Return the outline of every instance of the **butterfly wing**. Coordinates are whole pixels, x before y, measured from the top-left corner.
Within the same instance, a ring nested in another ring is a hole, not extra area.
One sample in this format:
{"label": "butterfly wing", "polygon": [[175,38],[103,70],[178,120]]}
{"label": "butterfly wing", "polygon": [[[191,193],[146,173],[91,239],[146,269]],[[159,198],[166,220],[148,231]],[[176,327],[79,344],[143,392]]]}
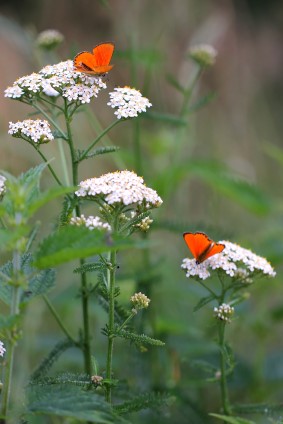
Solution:
{"label": "butterfly wing", "polygon": [[183,234],[184,239],[187,245],[195,259],[199,262],[202,262],[201,258],[204,253],[204,252],[208,251],[212,243],[212,241],[206,234],[201,232],[193,233],[188,232]]}
{"label": "butterfly wing", "polygon": [[93,50],[93,68],[97,74],[102,74],[110,71],[113,67],[110,63],[114,50],[115,47],[113,43],[104,43],[97,45]]}
{"label": "butterfly wing", "polygon": [[76,71],[93,74],[94,72],[94,58],[92,53],[84,51],[77,54],[74,59],[73,63],[76,70]]}
{"label": "butterfly wing", "polygon": [[186,243],[192,254],[198,263],[202,262],[208,258],[218,253],[222,252],[226,245],[219,243],[214,243],[206,234],[201,232],[195,233],[184,233],[183,236]]}
{"label": "butterfly wing", "polygon": [[93,75],[100,75],[110,71],[114,65],[109,65],[114,51],[114,43],[103,43],[98,45],[93,49],[93,53],[88,52],[84,51],[77,54],[74,59],[73,63],[76,70],[77,71]]}

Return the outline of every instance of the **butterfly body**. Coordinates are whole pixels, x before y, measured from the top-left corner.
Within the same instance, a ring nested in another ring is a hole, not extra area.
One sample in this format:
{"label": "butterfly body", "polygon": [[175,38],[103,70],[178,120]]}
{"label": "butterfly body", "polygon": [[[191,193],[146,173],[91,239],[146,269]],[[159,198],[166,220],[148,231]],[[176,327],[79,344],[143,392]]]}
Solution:
{"label": "butterfly body", "polygon": [[188,232],[183,234],[184,239],[187,245],[195,259],[197,264],[201,263],[210,257],[218,253],[222,252],[226,245],[220,243],[216,243],[208,237],[205,233],[200,232],[192,233]]}
{"label": "butterfly body", "polygon": [[115,47],[113,43],[109,42],[110,43],[102,43],[93,48],[93,52],[84,51],[77,54],[73,61],[74,67],[76,71],[85,73],[91,75],[102,75],[110,71],[114,67],[110,63]]}

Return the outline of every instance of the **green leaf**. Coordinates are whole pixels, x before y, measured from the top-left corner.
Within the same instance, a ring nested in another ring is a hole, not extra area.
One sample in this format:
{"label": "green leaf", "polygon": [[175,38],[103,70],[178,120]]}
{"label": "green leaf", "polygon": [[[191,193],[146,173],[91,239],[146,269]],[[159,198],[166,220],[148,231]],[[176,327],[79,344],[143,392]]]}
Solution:
{"label": "green leaf", "polygon": [[[87,154],[82,160],[83,160],[94,157],[99,155],[116,152],[116,151],[120,150],[120,147],[118,146],[106,146],[108,147],[104,147],[98,148]],[[78,161],[81,161],[80,157],[84,154],[84,151],[79,151],[78,156]]]}
{"label": "green leaf", "polygon": [[50,201],[62,195],[67,194],[73,192],[78,189],[76,188],[78,187],[64,187],[58,186],[60,187],[53,187],[43,193],[39,194],[36,200],[31,203],[28,207],[29,216],[31,216],[41,207]]}
{"label": "green leaf", "polygon": [[94,263],[84,263],[82,266],[75,268],[73,272],[76,273],[77,273],[96,272],[105,269],[105,264],[101,262],[98,262]]}
{"label": "green leaf", "polygon": [[211,92],[199,99],[199,100],[189,107],[189,113],[195,112],[202,108],[215,99],[216,95],[216,93],[215,92]]}
{"label": "green leaf", "polygon": [[173,75],[169,74],[165,76],[167,77],[166,78],[170,85],[174,87],[176,89],[181,93],[184,94],[185,90],[181,85],[175,78]]}
{"label": "green leaf", "polygon": [[98,424],[127,423],[124,419],[120,418],[112,409],[110,405],[99,395],[92,391],[68,384],[49,386],[30,386],[29,395],[30,400],[28,404],[28,412],[34,414],[44,414],[72,418],[81,421],[86,421]]}
{"label": "green leaf", "polygon": [[223,415],[211,413],[209,415],[213,417],[221,419],[221,420],[231,424],[257,424],[253,421],[248,420],[238,417],[234,417]]}
{"label": "green leaf", "polygon": [[[55,280],[55,271],[52,269],[47,269],[42,271],[38,271],[33,268],[31,264],[33,259],[31,254],[25,254],[21,256],[21,270],[23,277],[27,279],[27,286],[22,294],[20,303],[22,304],[28,302],[36,296],[41,295],[46,293],[54,286]],[[12,287],[7,281],[8,279],[12,280],[13,276],[13,265],[12,260],[0,267],[0,299],[9,306],[12,300]],[[4,274],[6,277],[5,279]]]}
{"label": "green leaf", "polygon": [[144,247],[144,243],[131,241],[127,239],[120,238],[116,236],[111,237],[106,233],[100,230],[95,229],[91,230],[82,226],[74,226],[70,225],[60,229],[45,239],[44,239],[35,255],[35,265],[39,268],[44,268],[51,267],[80,258],[83,258],[109,251],[137,247]]}
{"label": "green leaf", "polygon": [[126,330],[121,330],[115,335],[117,336],[126,339],[130,340],[139,345],[147,344],[155,346],[163,346],[166,344],[158,339],[154,339],[143,334],[141,334],[141,335],[130,332]]}
{"label": "green leaf", "polygon": [[215,296],[211,294],[212,295],[209,295],[200,299],[196,306],[194,307],[193,311],[195,312],[202,308],[204,306],[208,303],[212,301],[214,298],[215,300]]}
{"label": "green leaf", "polygon": [[5,251],[9,251],[14,249],[17,242],[24,237],[29,233],[29,227],[24,225],[21,225],[16,228],[13,229],[13,231],[8,229],[0,229],[0,250]]}
{"label": "green leaf", "polygon": [[129,401],[119,404],[114,406],[114,410],[120,414],[124,414],[133,412],[137,412],[141,410],[151,408],[155,408],[166,405],[170,404],[176,399],[172,396],[167,394],[151,393],[144,393],[135,397]]}

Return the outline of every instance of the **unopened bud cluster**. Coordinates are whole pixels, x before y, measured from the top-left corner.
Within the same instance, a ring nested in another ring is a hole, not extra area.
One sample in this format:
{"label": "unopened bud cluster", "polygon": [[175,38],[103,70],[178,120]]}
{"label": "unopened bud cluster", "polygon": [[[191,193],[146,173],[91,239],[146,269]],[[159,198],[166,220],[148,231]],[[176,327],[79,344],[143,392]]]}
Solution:
{"label": "unopened bud cluster", "polygon": [[225,322],[229,323],[231,322],[231,318],[234,313],[234,307],[231,307],[230,305],[223,303],[223,304],[218,307],[219,308],[215,307],[214,310],[214,316],[218,319]]}
{"label": "unopened bud cluster", "polygon": [[213,46],[204,44],[200,44],[192,47],[191,48],[189,52],[191,58],[201,67],[206,67],[213,66],[215,62],[217,54],[216,50]]}
{"label": "unopened bud cluster", "polygon": [[130,299],[133,304],[135,310],[143,309],[148,307],[149,305],[150,300],[147,296],[140,292],[139,293],[135,293]]}
{"label": "unopened bud cluster", "polygon": [[145,218],[141,220],[137,225],[136,223],[136,227],[138,227],[141,231],[146,232],[149,230],[150,226],[153,221],[153,220],[148,217],[145,217]]}
{"label": "unopened bud cluster", "polygon": [[38,36],[36,42],[38,46],[44,49],[50,50],[55,48],[56,47],[64,41],[64,37],[59,31],[52,29],[47,29],[49,30],[42,31]]}

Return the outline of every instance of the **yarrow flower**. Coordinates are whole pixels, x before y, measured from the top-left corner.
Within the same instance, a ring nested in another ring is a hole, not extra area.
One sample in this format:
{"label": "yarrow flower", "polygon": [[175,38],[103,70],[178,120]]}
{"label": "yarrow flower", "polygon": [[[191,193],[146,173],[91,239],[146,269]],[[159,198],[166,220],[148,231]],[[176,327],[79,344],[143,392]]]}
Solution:
{"label": "yarrow flower", "polygon": [[149,305],[150,300],[147,296],[140,292],[139,293],[135,293],[130,299],[133,304],[135,311],[141,309],[147,308]]}
{"label": "yarrow flower", "polygon": [[79,197],[86,197],[90,198],[103,199],[108,205],[119,204],[119,203],[127,206],[135,204],[142,205],[147,209],[158,207],[162,204],[162,200],[158,195],[156,191],[147,187],[144,183],[143,178],[138,177],[134,172],[127,171],[118,171],[113,173],[109,173],[97,178],[93,178],[80,182],[79,186],[79,190],[74,193]]}
{"label": "yarrow flower", "polygon": [[255,254],[249,250],[241,247],[238,245],[228,241],[220,241],[218,242],[225,245],[225,249],[220,253],[209,258],[200,264],[197,264],[195,259],[191,259],[185,258],[182,263],[181,267],[185,270],[187,277],[197,277],[204,280],[211,276],[210,270],[221,270],[231,277],[238,279],[243,278],[242,282],[251,282],[250,278],[258,274],[273,277],[277,274],[276,273],[270,264],[266,259]]}
{"label": "yarrow flower", "polygon": [[217,308],[216,306],[214,309],[214,316],[218,319],[222,321],[229,323],[231,322],[231,318],[234,313],[234,307],[232,307],[228,304],[223,303]]}
{"label": "yarrow flower", "polygon": [[110,101],[106,104],[117,110],[114,113],[118,119],[123,119],[137,117],[140,112],[145,112],[147,108],[151,107],[152,105],[146,97],[143,97],[141,93],[137,90],[126,86],[127,87],[120,87],[114,88],[114,91],[109,93],[110,97]]}
{"label": "yarrow flower", "polygon": [[39,120],[41,119],[34,120],[28,119],[30,120],[18,121],[17,123],[9,122],[9,129],[8,134],[18,138],[23,138],[38,144],[42,143],[46,143],[54,139],[50,127],[49,122],[45,120]]}
{"label": "yarrow flower", "polygon": [[42,31],[38,36],[36,42],[36,44],[40,47],[44,49],[50,50],[55,48],[56,47],[64,41],[64,37],[59,31],[52,29],[47,29],[49,30]]}
{"label": "yarrow flower", "polygon": [[6,179],[4,176],[0,175],[0,200],[2,199],[6,191],[5,183]]}
{"label": "yarrow flower", "polygon": [[111,231],[111,226],[107,223],[101,221],[100,217],[96,216],[97,217],[92,216],[86,217],[83,214],[78,217],[72,217],[70,221],[70,225],[84,226],[88,228],[90,230],[96,229],[100,229],[104,230]]}
{"label": "yarrow flower", "polygon": [[83,104],[85,103],[89,103],[92,98],[97,96],[101,89],[105,89],[106,85],[100,76],[90,76],[80,72],[75,71],[72,59],[52,65],[48,65],[39,71],[39,73],[33,73],[30,75],[24,76],[15,81],[13,85],[5,90],[5,97],[22,100],[32,101],[34,97],[41,95],[42,93],[48,96],[54,96],[61,95],[69,101]]}
{"label": "yarrow flower", "polygon": [[4,344],[1,340],[0,343],[0,356],[2,356],[3,357],[6,351],[5,347],[4,349]]}
{"label": "yarrow flower", "polygon": [[190,56],[199,66],[204,67],[208,67],[214,65],[214,64],[216,60],[217,52],[215,48],[213,46],[205,44],[199,44],[201,45],[197,45],[190,48],[189,53]]}

